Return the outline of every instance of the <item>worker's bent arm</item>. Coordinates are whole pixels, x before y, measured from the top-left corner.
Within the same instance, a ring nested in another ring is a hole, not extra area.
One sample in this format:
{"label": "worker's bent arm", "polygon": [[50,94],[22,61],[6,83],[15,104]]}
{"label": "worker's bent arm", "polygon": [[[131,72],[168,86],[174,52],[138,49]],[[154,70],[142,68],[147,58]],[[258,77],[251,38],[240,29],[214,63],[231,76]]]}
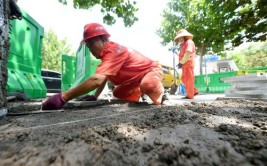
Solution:
{"label": "worker's bent arm", "polygon": [[103,90],[105,86],[107,81],[107,76],[106,78],[101,85],[99,85],[95,93],[95,96],[97,99]]}
{"label": "worker's bent arm", "polygon": [[186,51],[183,57],[180,61],[179,63],[184,64],[190,59],[190,52],[188,51]]}
{"label": "worker's bent arm", "polygon": [[[104,85],[107,80],[107,76],[98,74],[96,74],[90,77],[82,83],[75,87],[63,93],[62,94],[63,99],[66,101],[68,101],[72,99],[85,94],[93,90],[94,90],[99,87],[103,86],[102,88],[103,90]],[[103,91],[100,89],[98,89],[102,91],[98,94],[98,95]],[[96,97],[98,97],[97,95]]]}

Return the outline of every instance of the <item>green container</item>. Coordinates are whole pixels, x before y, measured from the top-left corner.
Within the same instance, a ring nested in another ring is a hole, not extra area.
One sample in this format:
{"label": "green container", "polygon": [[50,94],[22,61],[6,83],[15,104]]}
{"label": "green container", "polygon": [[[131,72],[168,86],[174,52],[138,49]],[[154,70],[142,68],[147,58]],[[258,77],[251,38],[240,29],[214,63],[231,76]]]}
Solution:
{"label": "green container", "polygon": [[76,57],[72,56],[64,55],[62,55],[62,79],[61,84],[62,82],[61,87],[62,91],[66,91],[67,90],[71,87],[73,82],[75,78],[75,73],[76,61]]}
{"label": "green container", "polygon": [[8,71],[8,80],[6,88],[8,92],[21,92],[26,94],[30,99],[41,98],[46,97],[46,88],[41,76],[42,56],[41,52],[42,50],[42,41],[44,33],[44,28],[33,19],[32,17],[22,10],[21,11],[23,16],[22,20],[10,20],[10,48],[8,58],[8,65],[7,63]]}
{"label": "green container", "polygon": [[[76,63],[75,78],[71,86],[71,88],[77,86],[91,76],[93,76],[95,73],[97,67],[101,62],[101,61],[95,58],[90,52],[88,48],[84,45],[80,45],[80,46],[76,54]],[[95,93],[95,90],[88,93],[89,94],[91,95]],[[69,69],[69,66],[68,67]]]}

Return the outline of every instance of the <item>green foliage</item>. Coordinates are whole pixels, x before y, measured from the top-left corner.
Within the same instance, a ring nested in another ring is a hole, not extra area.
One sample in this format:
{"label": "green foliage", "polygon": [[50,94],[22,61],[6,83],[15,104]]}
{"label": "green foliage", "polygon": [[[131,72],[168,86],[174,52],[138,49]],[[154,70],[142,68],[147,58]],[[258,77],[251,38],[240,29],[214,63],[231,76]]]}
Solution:
{"label": "green foliage", "polygon": [[267,0],[244,0],[240,1],[226,0],[172,0],[168,3],[168,7],[164,10],[163,15],[162,26],[157,30],[157,34],[163,39],[162,44],[165,45],[173,41],[177,31],[182,28],[186,29],[194,35],[194,41],[196,45],[198,54],[202,56],[208,51],[218,52],[224,51],[231,42],[233,47],[240,45],[244,40],[251,41],[259,41],[266,40],[267,28]]}
{"label": "green foliage", "polygon": [[237,46],[241,44],[245,41],[265,41],[267,33],[267,13],[266,15],[267,7],[267,0],[240,0],[236,1],[230,0],[219,0],[215,1],[211,0],[205,0],[210,4],[212,12],[216,14],[216,17],[223,21],[226,26],[223,33],[227,38],[233,45],[233,46]]}
{"label": "green foliage", "polygon": [[212,49],[213,51],[222,49],[224,44],[223,42],[223,38],[221,37],[219,27],[221,26],[219,20],[215,19],[214,15],[211,11],[209,5],[206,4],[204,0],[173,0],[168,3],[168,8],[164,10],[163,15],[162,27],[157,30],[157,34],[163,39],[162,44],[167,45],[168,43],[173,41],[175,37],[178,30],[183,28],[187,30],[194,35],[194,41],[197,48],[197,53],[202,56],[208,51]]}
{"label": "green foliage", "polygon": [[233,53],[228,53],[230,54],[229,59],[232,59],[236,64],[239,69],[246,69],[246,65],[247,67],[245,56],[240,52],[231,52]]}
{"label": "green foliage", "polygon": [[[125,27],[129,27],[133,25],[139,19],[134,15],[138,10],[139,9],[135,7],[136,3],[135,1],[129,0],[73,0],[74,8],[83,9],[89,9],[97,5],[101,5],[101,13],[105,14],[102,21],[108,25],[112,25],[116,22],[116,18],[122,18],[124,23]],[[67,0],[59,0],[59,2],[64,3],[62,4],[67,4]]]}
{"label": "green foliage", "polygon": [[67,40],[65,39],[64,39],[60,41],[55,33],[50,29],[49,30],[49,31],[44,34],[42,52],[42,68],[53,70],[61,72],[61,56],[62,54],[66,54],[69,55],[71,51],[71,47],[67,44]]}
{"label": "green foliage", "polygon": [[257,42],[238,51],[234,50],[230,52],[229,53],[230,58],[234,60],[237,65],[240,69],[245,69],[259,67],[263,67],[267,66],[267,42]]}

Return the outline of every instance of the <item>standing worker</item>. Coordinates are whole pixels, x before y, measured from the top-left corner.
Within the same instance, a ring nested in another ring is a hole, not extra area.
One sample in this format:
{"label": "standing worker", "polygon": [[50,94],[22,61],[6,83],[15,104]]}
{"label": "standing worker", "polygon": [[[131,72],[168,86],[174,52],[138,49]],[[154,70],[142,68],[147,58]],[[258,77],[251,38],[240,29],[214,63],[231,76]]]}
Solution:
{"label": "standing worker", "polygon": [[184,83],[186,91],[186,96],[182,99],[193,99],[195,95],[199,94],[199,93],[198,89],[195,88],[194,83],[194,69],[195,53],[196,51],[194,42],[192,41],[193,35],[186,30],[184,29],[180,29],[177,33],[177,35],[174,40],[175,40],[176,43],[179,42],[181,43],[179,55],[178,54],[179,61],[178,68],[182,68],[182,74],[181,78],[183,83]]}
{"label": "standing worker", "polygon": [[155,105],[160,105],[165,98],[164,92],[164,88],[161,82],[162,78],[162,69],[160,65],[136,51],[132,49],[129,49],[117,43],[110,41],[109,40],[110,35],[103,26],[97,23],[90,23],[84,26],[83,41],[89,49],[90,51],[96,58],[101,60],[101,64],[97,65],[96,73],[79,85],[65,92],[59,93],[48,98],[42,105],[42,110],[53,110],[62,108],[64,104],[70,100],[85,94],[96,89],[95,95],[88,95],[82,99],[88,101],[95,101],[101,93],[108,79],[114,85],[113,96],[121,100],[138,102],[142,94],[148,95]]}

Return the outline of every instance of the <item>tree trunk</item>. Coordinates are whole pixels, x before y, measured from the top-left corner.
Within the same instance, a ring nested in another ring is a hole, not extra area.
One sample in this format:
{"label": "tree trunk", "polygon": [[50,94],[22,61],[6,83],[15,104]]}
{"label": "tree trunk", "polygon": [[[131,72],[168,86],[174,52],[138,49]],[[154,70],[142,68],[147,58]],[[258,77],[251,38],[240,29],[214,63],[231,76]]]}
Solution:
{"label": "tree trunk", "polygon": [[0,115],[2,109],[2,113],[6,108],[7,101],[6,96],[6,88],[8,75],[7,74],[7,59],[9,51],[9,44],[10,46],[9,39],[9,0],[0,0],[0,87]]}
{"label": "tree trunk", "polygon": [[203,59],[203,55],[201,53],[200,58],[200,75],[204,74],[203,73],[202,67]]}
{"label": "tree trunk", "polygon": [[203,61],[203,55],[204,57],[206,50],[206,46],[205,48],[204,43],[200,48],[199,54],[200,58],[200,75],[204,74],[203,73],[202,65]]}

